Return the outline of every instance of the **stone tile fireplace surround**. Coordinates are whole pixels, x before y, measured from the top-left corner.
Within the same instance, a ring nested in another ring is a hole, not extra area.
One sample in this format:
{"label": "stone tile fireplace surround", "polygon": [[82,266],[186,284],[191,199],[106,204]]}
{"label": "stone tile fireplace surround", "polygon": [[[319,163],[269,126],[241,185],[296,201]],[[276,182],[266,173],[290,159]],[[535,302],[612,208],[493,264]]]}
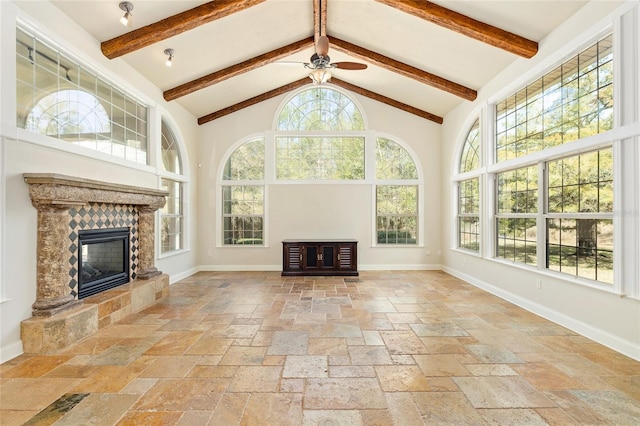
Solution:
{"label": "stone tile fireplace surround", "polygon": [[[24,173],[24,179],[28,185],[33,206],[37,209],[37,285],[36,300],[32,306],[32,318],[21,322],[21,337],[25,353],[44,353],[63,348],[94,333],[99,329],[129,314],[140,310],[168,293],[168,277],[154,267],[154,249],[155,243],[154,212],[165,205],[167,192],[145,188],[115,184],[56,174]],[[130,231],[130,282],[79,301],[77,296],[78,276],[78,234],[79,230],[117,228],[128,227]]]}

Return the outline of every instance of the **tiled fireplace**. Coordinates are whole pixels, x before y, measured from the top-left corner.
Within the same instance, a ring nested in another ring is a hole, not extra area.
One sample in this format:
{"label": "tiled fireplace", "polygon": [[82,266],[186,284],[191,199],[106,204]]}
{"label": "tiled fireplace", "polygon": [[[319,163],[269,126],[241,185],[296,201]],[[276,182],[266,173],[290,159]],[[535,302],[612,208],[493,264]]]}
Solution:
{"label": "tiled fireplace", "polygon": [[[138,311],[167,294],[169,278],[154,267],[154,212],[164,205],[167,192],[152,189],[107,183],[63,175],[24,173],[33,206],[38,210],[37,231],[37,290],[31,318],[21,323],[21,335],[25,353],[40,353],[60,349],[94,333],[100,328],[131,313]],[[81,240],[88,236],[90,242],[84,245]],[[120,256],[118,261],[112,260],[113,256]]]}

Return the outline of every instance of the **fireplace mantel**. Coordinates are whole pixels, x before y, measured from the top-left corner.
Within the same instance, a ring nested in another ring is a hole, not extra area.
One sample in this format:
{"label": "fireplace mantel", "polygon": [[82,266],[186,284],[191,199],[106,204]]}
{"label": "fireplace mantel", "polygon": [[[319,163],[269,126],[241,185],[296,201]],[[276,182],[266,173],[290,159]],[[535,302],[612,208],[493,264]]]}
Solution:
{"label": "fireplace mantel", "polygon": [[95,202],[115,204],[127,204],[143,206],[156,210],[164,206],[168,192],[159,190],[133,186],[103,182],[82,178],[57,174],[45,173],[26,173],[22,175],[29,186],[30,197],[35,208],[42,204],[49,204],[54,205],[58,204],[69,205],[85,204],[91,202]]}
{"label": "fireplace mantel", "polygon": [[68,255],[69,251],[69,213],[71,209],[87,206],[91,203],[99,203],[107,205],[133,205],[139,214],[137,222],[139,239],[138,253],[139,269],[136,275],[138,279],[149,279],[162,273],[154,266],[155,260],[155,221],[154,212],[165,205],[168,192],[146,188],[103,182],[82,178],[57,174],[43,173],[26,173],[22,176],[29,187],[29,192],[33,206],[38,210],[37,231],[37,296],[33,306],[33,317],[48,317],[72,308],[82,303],[71,293]]}

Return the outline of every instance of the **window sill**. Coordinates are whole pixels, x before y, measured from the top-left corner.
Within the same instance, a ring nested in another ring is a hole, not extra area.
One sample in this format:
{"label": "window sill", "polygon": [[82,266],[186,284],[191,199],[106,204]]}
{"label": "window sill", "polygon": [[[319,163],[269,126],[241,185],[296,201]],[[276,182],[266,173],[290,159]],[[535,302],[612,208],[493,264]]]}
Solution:
{"label": "window sill", "polygon": [[543,276],[567,283],[595,289],[621,297],[627,297],[627,296],[616,291],[615,290],[614,285],[600,284],[596,282],[562,273],[540,268],[536,266],[531,266],[511,261],[495,258],[483,258],[483,259],[500,264],[536,273]]}

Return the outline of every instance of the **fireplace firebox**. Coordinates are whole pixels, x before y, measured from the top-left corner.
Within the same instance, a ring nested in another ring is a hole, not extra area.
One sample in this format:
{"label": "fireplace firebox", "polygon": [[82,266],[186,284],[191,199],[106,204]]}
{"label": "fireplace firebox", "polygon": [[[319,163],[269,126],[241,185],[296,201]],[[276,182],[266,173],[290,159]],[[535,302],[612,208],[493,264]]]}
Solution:
{"label": "fireplace firebox", "polygon": [[129,282],[130,278],[129,249],[129,228],[111,228],[113,229],[80,230],[78,234],[79,245],[78,298],[81,299]]}

